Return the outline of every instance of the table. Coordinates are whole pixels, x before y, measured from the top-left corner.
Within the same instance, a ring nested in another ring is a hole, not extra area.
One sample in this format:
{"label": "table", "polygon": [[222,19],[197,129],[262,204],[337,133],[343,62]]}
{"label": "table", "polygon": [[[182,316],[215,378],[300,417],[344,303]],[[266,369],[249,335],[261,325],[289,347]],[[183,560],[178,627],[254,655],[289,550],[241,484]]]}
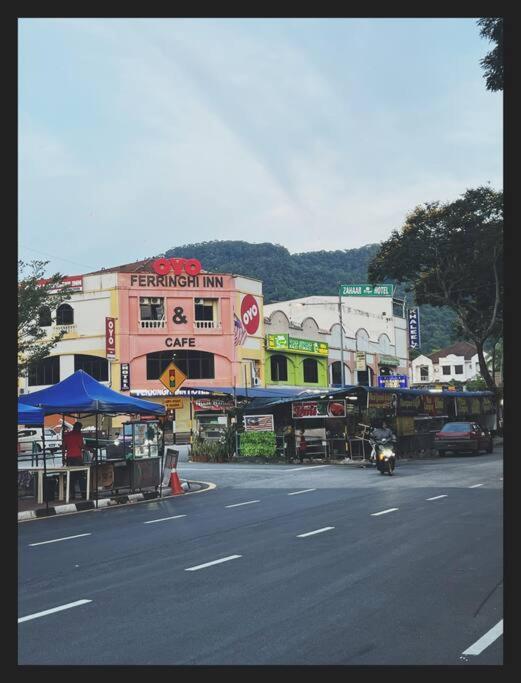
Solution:
{"label": "table", "polygon": [[35,472],[38,476],[38,485],[37,502],[41,504],[43,501],[43,483],[44,473],[51,474],[57,474],[60,476],[59,481],[59,491],[58,495],[59,499],[63,499],[63,477],[66,476],[66,487],[65,502],[69,504],[70,490],[70,473],[73,471],[86,471],[87,475],[86,494],[86,499],[88,499],[90,495],[90,465],[83,465],[81,466],[71,466],[47,467],[45,471],[43,467],[35,467],[27,468],[27,471]]}

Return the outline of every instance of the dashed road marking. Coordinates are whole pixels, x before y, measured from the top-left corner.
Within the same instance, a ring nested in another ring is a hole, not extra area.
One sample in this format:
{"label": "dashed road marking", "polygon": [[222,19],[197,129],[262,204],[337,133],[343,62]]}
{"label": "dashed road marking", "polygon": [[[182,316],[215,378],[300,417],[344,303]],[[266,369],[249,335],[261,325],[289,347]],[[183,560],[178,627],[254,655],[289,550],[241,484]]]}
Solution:
{"label": "dashed road marking", "polygon": [[242,557],[242,555],[234,555],[216,560],[206,563],[198,565],[185,569],[185,571],[194,571],[222,563]]}
{"label": "dashed road marking", "polygon": [[503,634],[503,619],[502,619],[486,633],[462,653],[464,655],[478,655],[498,638]]}
{"label": "dashed road marking", "polygon": [[375,513],[372,513],[371,516],[377,516],[389,513],[395,511],[396,511],[400,508],[391,508],[389,509]]}
{"label": "dashed road marking", "polygon": [[310,536],[334,529],[336,527],[325,527],[320,529],[305,533],[297,535],[298,538],[302,538]]}
{"label": "dashed road marking", "polygon": [[470,489],[475,488],[480,487],[484,485],[483,483],[479,483],[481,484],[476,484],[469,487]]}
{"label": "dashed road marking", "polygon": [[165,521],[181,518],[188,516],[183,514],[184,515],[179,515],[163,518],[156,519],[143,522],[145,523],[143,524],[148,524]]}
{"label": "dashed road marking", "polygon": [[83,537],[92,535],[90,531],[89,533],[80,534],[72,536],[66,537],[40,542],[28,544],[30,546],[37,546],[45,544],[53,543],[62,541],[67,540]]}
{"label": "dashed road marking", "polygon": [[247,505],[260,502],[260,500],[251,500],[253,501],[248,501],[236,504],[228,505],[224,506],[227,508],[231,508],[240,506]]}
{"label": "dashed road marking", "polygon": [[25,617],[18,618],[18,623],[21,623],[27,621],[45,616],[53,613],[65,610],[82,605],[88,603],[92,602],[92,600],[87,599],[83,599],[70,603],[46,610],[25,616]]}
{"label": "dashed road marking", "polygon": [[321,468],[328,467],[328,465],[319,465],[317,466],[306,466],[295,468],[293,468],[285,470],[287,472],[299,471],[306,470]]}
{"label": "dashed road marking", "polygon": [[316,489],[312,488],[313,489],[309,489],[297,491],[290,493],[286,494],[290,496],[295,495],[296,495],[308,492],[316,491]]}
{"label": "dashed road marking", "polygon": [[440,495],[436,496],[426,499],[427,501],[431,501],[440,499],[448,496],[446,495],[448,494],[442,494],[444,495]]}

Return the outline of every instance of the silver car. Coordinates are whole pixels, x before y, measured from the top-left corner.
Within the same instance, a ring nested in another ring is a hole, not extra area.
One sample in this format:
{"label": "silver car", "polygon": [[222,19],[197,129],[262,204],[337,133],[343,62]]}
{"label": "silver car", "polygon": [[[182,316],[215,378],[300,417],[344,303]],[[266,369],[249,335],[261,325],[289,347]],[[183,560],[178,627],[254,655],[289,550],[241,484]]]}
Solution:
{"label": "silver car", "polygon": [[[30,427],[18,431],[18,454],[30,454],[34,452],[43,452],[42,427]],[[54,453],[61,449],[62,444],[61,435],[57,434],[52,428],[45,428],[45,446],[47,451]]]}

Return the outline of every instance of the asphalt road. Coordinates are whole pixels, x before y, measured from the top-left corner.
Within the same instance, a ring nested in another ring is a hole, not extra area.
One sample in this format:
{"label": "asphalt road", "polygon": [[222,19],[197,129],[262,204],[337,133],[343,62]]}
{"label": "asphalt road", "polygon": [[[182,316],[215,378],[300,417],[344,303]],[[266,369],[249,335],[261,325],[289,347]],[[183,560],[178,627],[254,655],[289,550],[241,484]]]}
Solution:
{"label": "asphalt road", "polygon": [[127,507],[62,516],[19,524],[19,664],[327,664],[366,665],[502,664],[502,450],[492,454],[402,463],[393,478],[379,475],[374,469],[355,469],[339,466],[212,465],[182,462],[178,468],[182,477],[217,483],[215,490]]}

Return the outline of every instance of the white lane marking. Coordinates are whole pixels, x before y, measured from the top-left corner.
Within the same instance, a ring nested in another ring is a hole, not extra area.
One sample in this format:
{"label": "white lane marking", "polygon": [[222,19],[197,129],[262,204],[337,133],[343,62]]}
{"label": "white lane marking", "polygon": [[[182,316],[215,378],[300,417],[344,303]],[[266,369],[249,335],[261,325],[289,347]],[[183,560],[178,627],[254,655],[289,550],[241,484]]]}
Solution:
{"label": "white lane marking", "polygon": [[400,508],[391,508],[389,509],[375,513],[371,513],[371,516],[377,516],[381,515],[394,511],[398,510]]}
{"label": "white lane marking", "polygon": [[501,477],[500,480],[503,481],[503,477]]}
{"label": "white lane marking", "polygon": [[87,599],[84,599],[63,605],[50,609],[40,612],[28,615],[24,617],[18,618],[18,624],[23,622],[41,617],[57,612],[65,610],[82,605],[88,603],[92,602],[92,600]]}
{"label": "white lane marking", "polygon": [[498,638],[503,634],[503,619],[502,619],[486,633],[462,653],[464,655],[478,655]]}
{"label": "white lane marking", "polygon": [[186,517],[186,515],[175,515],[177,516],[173,516],[165,518],[161,518],[153,520],[145,521],[144,524],[147,524],[159,522]]}
{"label": "white lane marking", "polygon": [[91,535],[90,531],[89,533],[80,534],[72,536],[60,538],[42,542],[32,543],[28,545],[30,546],[36,546],[46,544],[63,541],[86,536],[90,536]]}
{"label": "white lane marking", "polygon": [[334,529],[336,527],[325,527],[320,529],[305,533],[296,536],[299,538],[302,538],[317,534]]}
{"label": "white lane marking", "polygon": [[194,571],[211,566],[225,562],[242,557],[241,555],[233,555],[227,557],[216,560],[206,563],[188,568],[185,569],[185,571]]}
{"label": "white lane marking", "polygon": [[475,488],[480,487],[484,485],[483,483],[479,483],[481,484],[476,484],[469,487],[470,488]]}
{"label": "white lane marking", "polygon": [[241,503],[229,505],[224,506],[227,508],[231,508],[240,506],[247,505],[260,502],[260,500],[250,500],[252,501],[248,501]]}
{"label": "white lane marking", "polygon": [[440,495],[426,499],[428,501],[430,501],[440,499],[448,496],[446,495],[448,494],[442,494],[444,495]]}
{"label": "white lane marking", "polygon": [[317,466],[306,466],[295,468],[287,469],[284,471],[289,472],[298,471],[314,469],[328,467],[328,465],[321,465]]}
{"label": "white lane marking", "polygon": [[316,491],[315,487],[310,489],[302,490],[289,493],[286,495],[293,496],[291,495],[296,495],[308,492]]}

